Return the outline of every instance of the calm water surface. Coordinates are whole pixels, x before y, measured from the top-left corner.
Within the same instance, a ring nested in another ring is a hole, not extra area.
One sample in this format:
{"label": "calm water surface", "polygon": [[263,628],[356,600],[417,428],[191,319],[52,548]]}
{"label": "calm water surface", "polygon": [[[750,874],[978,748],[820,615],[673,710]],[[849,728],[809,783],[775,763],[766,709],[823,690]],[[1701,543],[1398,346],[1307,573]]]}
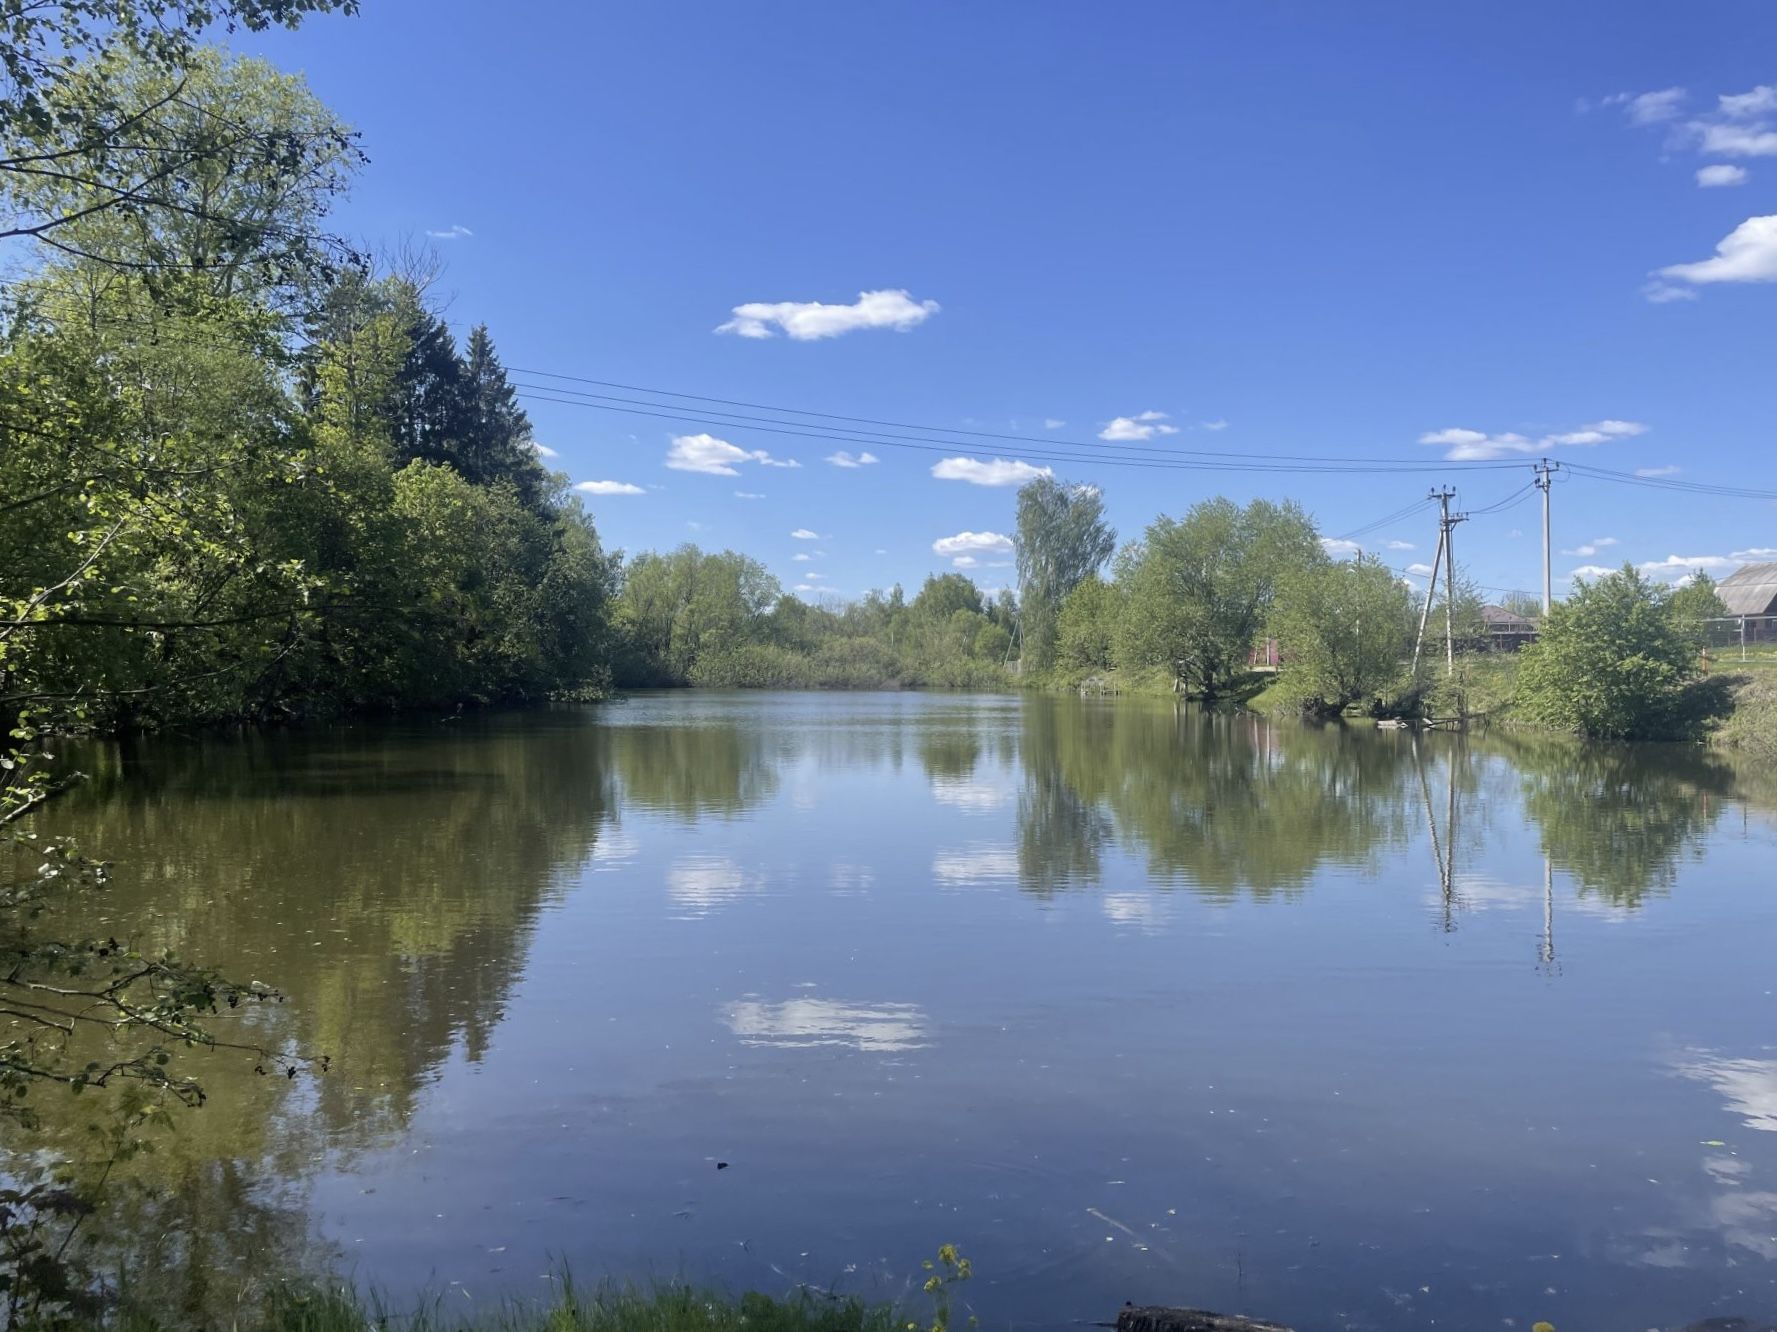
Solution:
{"label": "calm water surface", "polygon": [[1777,1310],[1777,788],[1690,750],[1604,748],[1276,724],[1149,703],[968,696],[680,694],[582,710],[226,740],[140,742],[112,753],[55,824],[120,865],[108,928],[170,941],[290,992],[264,1033],[335,1057],[325,1078],[281,1088],[214,1058],[211,1102],[158,1162],[178,1214],[214,1232],[201,1267],[217,1283],[300,1254],[332,1258],[394,1292],[433,1283],[467,1306],[541,1291],[556,1260],[587,1274],[680,1275],[781,1291],[796,1282],[897,1295],[940,1242],[956,1242],[977,1264],[968,1299],[988,1326],[1106,1320],[1126,1299],[1243,1309],[1312,1328],[1529,1327],[1636,1329]]}

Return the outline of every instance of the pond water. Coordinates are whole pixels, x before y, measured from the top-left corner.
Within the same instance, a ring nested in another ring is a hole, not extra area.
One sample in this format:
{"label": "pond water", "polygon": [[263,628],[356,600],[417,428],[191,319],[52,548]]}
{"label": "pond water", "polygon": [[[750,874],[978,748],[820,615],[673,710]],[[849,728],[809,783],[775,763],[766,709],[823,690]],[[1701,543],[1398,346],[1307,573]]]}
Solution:
{"label": "pond water", "polygon": [[1056,1326],[1110,1319],[1125,1300],[1237,1309],[1310,1328],[1510,1327],[1643,1328],[1777,1308],[1777,806],[1761,779],[1696,751],[1307,727],[1145,701],[937,695],[673,693],[591,708],[224,739],[139,741],[94,755],[95,779],[51,821],[118,865],[102,928],[172,943],[289,992],[261,1034],[333,1056],[329,1074],[284,1085],[219,1054],[202,1061],[213,1099],[152,1162],[168,1190],[145,1234],[179,1221],[205,1233],[182,1280],[209,1290],[296,1261],[332,1261],[397,1295],[430,1285],[462,1308],[545,1291],[552,1268],[783,1291],[798,1281],[875,1296],[903,1294],[940,1243],[955,1242],[977,1267],[963,1294],[986,1326]]}

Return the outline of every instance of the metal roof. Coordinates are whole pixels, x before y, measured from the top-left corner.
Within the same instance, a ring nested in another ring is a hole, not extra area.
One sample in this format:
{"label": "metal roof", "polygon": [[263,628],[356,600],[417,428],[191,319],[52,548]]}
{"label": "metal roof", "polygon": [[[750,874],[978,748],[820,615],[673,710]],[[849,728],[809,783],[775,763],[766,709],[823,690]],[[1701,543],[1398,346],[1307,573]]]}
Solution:
{"label": "metal roof", "polygon": [[1489,632],[1502,633],[1530,633],[1536,630],[1535,621],[1497,605],[1490,604],[1483,607],[1481,612],[1483,620]]}
{"label": "metal roof", "polygon": [[1718,595],[1731,613],[1737,615],[1762,615],[1774,613],[1773,603],[1777,601],[1777,562],[1746,565],[1717,584]]}

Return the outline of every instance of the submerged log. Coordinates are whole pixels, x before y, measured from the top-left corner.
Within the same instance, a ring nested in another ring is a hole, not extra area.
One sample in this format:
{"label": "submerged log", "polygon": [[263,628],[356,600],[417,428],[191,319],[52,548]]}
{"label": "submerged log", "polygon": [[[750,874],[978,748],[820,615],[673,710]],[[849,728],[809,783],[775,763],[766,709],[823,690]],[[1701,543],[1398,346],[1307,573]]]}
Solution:
{"label": "submerged log", "polygon": [[1255,1320],[1239,1315],[1227,1315],[1192,1309],[1157,1306],[1143,1307],[1128,1306],[1119,1312],[1116,1324],[1116,1332],[1292,1332],[1289,1328],[1277,1324]]}

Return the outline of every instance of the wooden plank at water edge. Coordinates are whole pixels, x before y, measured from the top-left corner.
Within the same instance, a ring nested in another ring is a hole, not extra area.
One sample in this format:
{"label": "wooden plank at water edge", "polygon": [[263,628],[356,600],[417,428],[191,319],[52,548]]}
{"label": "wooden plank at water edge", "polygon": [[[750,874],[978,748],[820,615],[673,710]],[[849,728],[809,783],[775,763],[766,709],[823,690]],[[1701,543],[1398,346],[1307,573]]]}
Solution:
{"label": "wooden plank at water edge", "polygon": [[1117,1332],[1292,1332],[1289,1328],[1277,1324],[1255,1320],[1239,1315],[1224,1315],[1206,1311],[1159,1306],[1143,1307],[1129,1306],[1120,1311],[1116,1324]]}

